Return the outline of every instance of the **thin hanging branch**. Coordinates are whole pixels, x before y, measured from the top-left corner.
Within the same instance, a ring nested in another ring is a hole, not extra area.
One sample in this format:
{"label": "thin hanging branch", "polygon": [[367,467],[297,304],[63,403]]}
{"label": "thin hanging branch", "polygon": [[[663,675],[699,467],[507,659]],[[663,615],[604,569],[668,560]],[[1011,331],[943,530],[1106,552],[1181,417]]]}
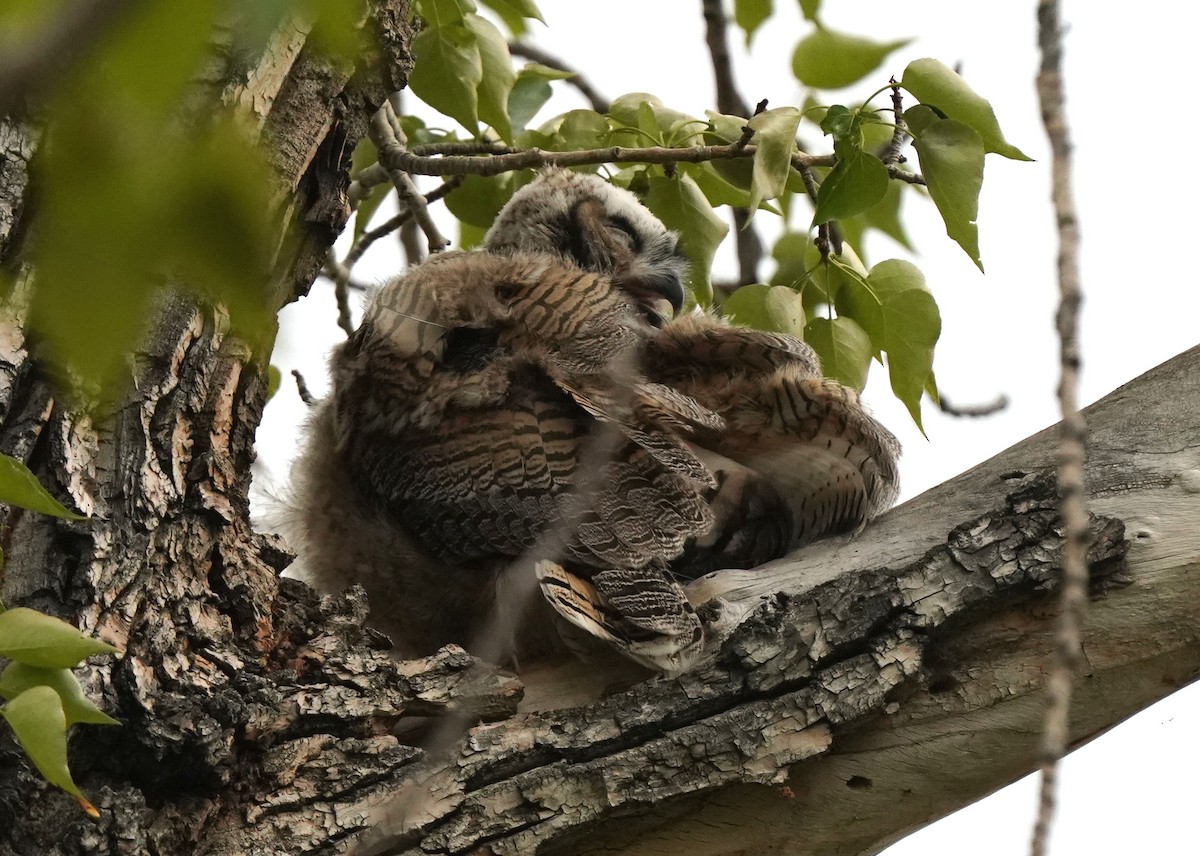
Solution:
{"label": "thin hanging branch", "polygon": [[1004,410],[1010,403],[1008,396],[1002,393],[998,395],[992,401],[981,404],[969,405],[954,405],[946,397],[942,391],[938,389],[938,406],[942,412],[954,417],[977,418],[989,416]]}
{"label": "thin hanging branch", "polygon": [[1057,0],[1040,0],[1038,7],[1038,38],[1042,61],[1037,78],[1037,90],[1045,128],[1051,147],[1052,198],[1057,220],[1059,246],[1057,264],[1060,298],[1056,324],[1060,340],[1060,382],[1058,388],[1062,416],[1058,471],[1061,514],[1066,530],[1062,561],[1064,579],[1052,669],[1047,681],[1047,704],[1041,750],[1041,784],[1038,813],[1031,841],[1031,856],[1044,856],[1054,811],[1057,765],[1067,748],[1072,681],[1083,661],[1080,637],[1087,596],[1086,535],[1088,515],[1083,480],[1087,428],[1077,403],[1080,356],[1077,333],[1081,293],[1078,269],[1079,230],[1073,202],[1071,179],[1071,146],[1064,102],[1060,11]]}
{"label": "thin hanging branch", "polygon": [[583,74],[560,58],[535,45],[521,41],[513,41],[508,44],[510,54],[571,74],[566,81],[575,87],[588,102],[595,112],[605,114],[609,112],[611,102],[597,90]]}

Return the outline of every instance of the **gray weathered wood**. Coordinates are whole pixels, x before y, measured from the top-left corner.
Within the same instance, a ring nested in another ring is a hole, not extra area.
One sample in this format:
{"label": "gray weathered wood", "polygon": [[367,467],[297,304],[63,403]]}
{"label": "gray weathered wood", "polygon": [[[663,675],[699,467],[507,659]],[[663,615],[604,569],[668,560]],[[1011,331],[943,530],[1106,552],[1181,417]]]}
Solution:
{"label": "gray weathered wood", "polygon": [[[889,513],[860,536],[826,541],[764,568],[713,574],[688,587],[696,603],[718,596],[750,616],[727,643],[721,663],[675,680],[654,680],[578,709],[534,712],[474,730],[451,758],[420,763],[406,797],[373,795],[362,803],[377,824],[360,852],[452,853],[487,844],[488,852],[659,853],[871,854],[898,837],[1005,784],[1033,768],[1055,603],[1050,595],[1060,537],[1054,513],[1052,428]],[[1095,593],[1085,640],[1089,669],[1078,690],[1072,735],[1083,741],[1191,680],[1200,672],[1200,452],[1200,353],[1197,348],[1113,393],[1088,411],[1094,434],[1088,476],[1097,540],[1091,555]],[[560,685],[581,693],[577,668],[527,674],[527,697],[549,707]]]}

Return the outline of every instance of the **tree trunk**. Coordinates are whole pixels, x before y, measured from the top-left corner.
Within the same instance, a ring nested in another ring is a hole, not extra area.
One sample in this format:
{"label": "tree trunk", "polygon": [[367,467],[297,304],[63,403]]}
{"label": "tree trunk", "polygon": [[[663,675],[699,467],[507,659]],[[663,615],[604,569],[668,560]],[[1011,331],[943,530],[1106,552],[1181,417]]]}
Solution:
{"label": "tree trunk", "polygon": [[[630,665],[543,664],[516,678],[449,648],[421,661],[393,662],[382,638],[363,627],[367,607],[358,593],[326,600],[277,575],[289,559],[285,546],[250,529],[247,498],[253,435],[266,394],[260,360],[225,332],[220,314],[172,295],[138,361],[137,389],[111,422],[99,425],[63,410],[28,355],[22,330],[27,275],[0,316],[0,450],[21,458],[89,521],[70,523],[12,510],[4,518],[3,600],[56,613],[124,649],[78,670],[88,692],[125,723],[121,728],[75,727],[70,749],[74,777],[102,812],[98,822],[83,817],[69,797],[43,783],[0,729],[0,854],[505,853],[864,854],[1032,769],[1050,644],[1059,531],[1053,485],[1053,432],[1040,434],[887,515],[855,538],[829,540],[761,569],[709,575],[688,587],[697,604],[718,596],[729,637],[717,662],[679,678],[647,680]],[[1089,410],[1094,599],[1085,638],[1089,672],[1077,692],[1073,734],[1083,741],[1195,677],[1200,669],[1200,534],[1200,350],[1192,350],[1112,394]],[[300,30],[288,30],[224,88],[225,102],[257,115],[290,207],[291,244],[275,270],[280,304],[307,288],[344,220],[347,156],[385,92],[404,81],[406,4],[379,2],[371,23],[384,33],[385,66],[401,71],[392,81],[309,56]],[[35,131],[0,125],[0,254],[11,263],[26,238],[28,164],[36,148]]]}

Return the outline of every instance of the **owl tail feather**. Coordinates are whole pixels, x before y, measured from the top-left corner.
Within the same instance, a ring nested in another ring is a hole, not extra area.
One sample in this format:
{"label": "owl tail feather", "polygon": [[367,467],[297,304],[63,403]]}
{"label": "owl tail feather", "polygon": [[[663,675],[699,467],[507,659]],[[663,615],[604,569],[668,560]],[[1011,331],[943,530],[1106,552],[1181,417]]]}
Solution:
{"label": "owl tail feather", "polygon": [[678,585],[654,568],[605,570],[594,573],[590,580],[569,572],[558,563],[542,560],[535,568],[543,595],[553,608],[569,623],[610,645],[626,657],[665,675],[676,675],[690,668],[701,655],[704,647],[704,633],[700,619]]}

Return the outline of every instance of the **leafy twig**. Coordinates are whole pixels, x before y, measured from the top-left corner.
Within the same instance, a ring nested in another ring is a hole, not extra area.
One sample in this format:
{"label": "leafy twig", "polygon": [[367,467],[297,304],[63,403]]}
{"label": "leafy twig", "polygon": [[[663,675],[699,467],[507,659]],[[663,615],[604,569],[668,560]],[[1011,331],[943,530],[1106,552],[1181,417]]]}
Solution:
{"label": "leafy twig", "polygon": [[1060,296],[1057,325],[1060,342],[1060,378],[1058,393],[1062,414],[1058,469],[1061,515],[1066,530],[1062,561],[1063,582],[1053,661],[1047,683],[1047,703],[1040,755],[1042,773],[1038,812],[1031,843],[1031,856],[1044,856],[1054,810],[1058,760],[1065,754],[1069,736],[1068,720],[1073,678],[1082,663],[1081,626],[1086,605],[1088,574],[1086,562],[1088,517],[1083,482],[1083,468],[1087,428],[1076,401],[1080,360],[1077,332],[1081,295],[1078,267],[1079,232],[1072,194],[1071,173],[1071,147],[1065,110],[1062,71],[1062,37],[1058,0],[1040,0],[1038,7],[1038,38],[1042,59],[1036,82],[1044,126],[1051,146],[1052,199],[1056,215],[1059,245],[1057,268]]}
{"label": "leafy twig", "polygon": [[[507,154],[487,156],[418,155],[396,141],[379,148],[380,164],[359,172],[357,191],[352,188],[352,199],[362,198],[370,187],[388,180],[392,171],[399,170],[414,175],[465,175],[492,176],[516,170],[556,166],[565,167],[629,162],[655,164],[708,162],[723,159],[752,158],[757,152],[757,145],[699,145],[687,147],[627,147],[617,146],[575,151],[548,151],[537,148],[515,150]],[[791,154],[791,165],[797,169],[814,166],[833,167],[837,161],[835,154],[813,155],[797,151]],[[925,184],[924,177],[887,164],[889,177],[912,184]],[[431,144],[426,150],[441,148]]]}
{"label": "leafy twig", "polygon": [[905,144],[911,137],[906,123],[903,117],[903,102],[901,89],[898,82],[893,76],[890,80],[892,93],[891,98],[893,106],[894,120],[894,130],[892,138],[880,158],[885,165],[893,165],[902,161],[901,152]]}

